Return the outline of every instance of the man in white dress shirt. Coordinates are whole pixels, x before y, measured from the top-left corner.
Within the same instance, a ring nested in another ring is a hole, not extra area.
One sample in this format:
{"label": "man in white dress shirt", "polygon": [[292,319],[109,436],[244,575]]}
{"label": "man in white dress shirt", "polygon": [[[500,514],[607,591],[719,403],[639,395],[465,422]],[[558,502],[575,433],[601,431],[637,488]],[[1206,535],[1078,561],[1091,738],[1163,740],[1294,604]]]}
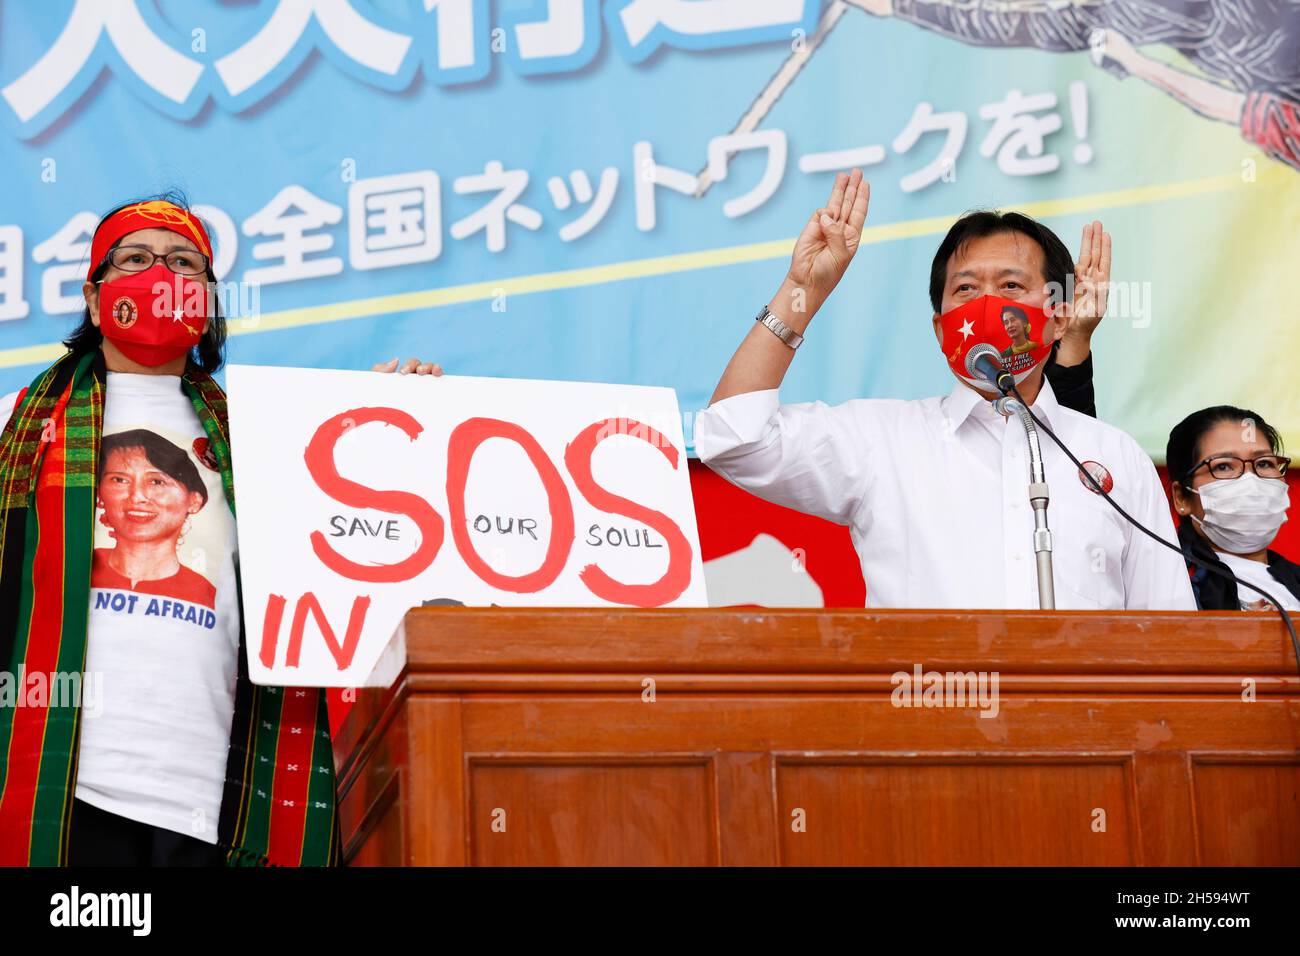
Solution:
{"label": "man in white dress shirt", "polygon": [[[727,479],[763,498],[849,526],[866,583],[867,607],[1038,608],[1027,439],[1020,421],[993,411],[994,388],[978,389],[959,373],[949,395],[916,401],[856,400],[832,407],[820,402],[781,406],[776,393],[810,322],[844,274],[859,245],[870,189],[857,170],[838,176],[827,207],[815,211],[798,238],[787,277],[727,366],[711,402],[696,422],[695,447],[702,460]],[[1164,539],[1176,542],[1168,504],[1152,462],[1130,435],[1059,404],[1043,372],[1053,343],[1070,335],[1088,337],[1104,312],[1111,242],[1097,221],[1086,226],[1078,264],[1047,227],[1016,214],[974,213],[959,220],[939,248],[931,278],[937,361],[957,354],[978,331],[967,319],[989,305],[1012,299],[1043,320],[1030,335],[1041,345],[1032,368],[1016,375],[1020,394],[1127,512]],[[1042,449],[1050,500],[1056,606],[1062,609],[1196,609],[1184,560],[1129,525],[1082,477],[1066,456],[1043,434]],[[1073,296],[1051,293],[1073,287]]]}

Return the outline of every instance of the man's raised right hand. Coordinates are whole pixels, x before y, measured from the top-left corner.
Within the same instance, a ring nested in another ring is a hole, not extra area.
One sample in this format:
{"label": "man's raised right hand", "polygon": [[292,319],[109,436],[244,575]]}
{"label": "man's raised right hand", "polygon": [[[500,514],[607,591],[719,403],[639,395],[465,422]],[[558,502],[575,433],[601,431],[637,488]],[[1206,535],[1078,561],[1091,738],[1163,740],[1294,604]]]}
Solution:
{"label": "man's raised right hand", "polygon": [[857,168],[850,174],[838,173],[827,204],[813,213],[796,242],[787,279],[803,292],[808,300],[807,309],[814,313],[836,287],[857,251],[868,210],[870,187]]}

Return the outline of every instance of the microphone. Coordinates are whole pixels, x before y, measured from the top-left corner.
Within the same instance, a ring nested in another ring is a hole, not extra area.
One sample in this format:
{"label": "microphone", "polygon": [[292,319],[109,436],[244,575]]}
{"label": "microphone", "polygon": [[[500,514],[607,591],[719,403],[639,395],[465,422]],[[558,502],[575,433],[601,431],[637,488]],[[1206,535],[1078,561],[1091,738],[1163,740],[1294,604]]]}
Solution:
{"label": "microphone", "polygon": [[965,366],[968,373],[973,377],[984,379],[1005,396],[1009,394],[1015,385],[1014,377],[1004,368],[999,351],[989,343],[977,343],[968,353],[965,360]]}

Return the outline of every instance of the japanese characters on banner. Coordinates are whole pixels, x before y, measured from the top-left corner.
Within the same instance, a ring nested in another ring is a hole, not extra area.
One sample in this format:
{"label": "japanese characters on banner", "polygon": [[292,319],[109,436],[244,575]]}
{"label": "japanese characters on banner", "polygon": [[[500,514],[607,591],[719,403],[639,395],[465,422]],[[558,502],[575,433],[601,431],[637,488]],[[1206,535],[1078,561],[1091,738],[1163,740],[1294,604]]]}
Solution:
{"label": "japanese characters on banner", "polygon": [[180,186],[210,226],[234,361],[358,369],[399,354],[432,357],[457,374],[671,385],[683,400],[685,435],[753,314],[781,280],[791,240],[839,171],[860,165],[872,184],[872,204],[860,260],[817,320],[782,390],[785,401],[924,397],[951,387],[929,330],[928,261],[951,218],[970,207],[1019,207],[1046,221],[1074,248],[1082,223],[1101,217],[1116,240],[1109,313],[1094,342],[1100,413],[1160,455],[1170,426],[1207,400],[1192,371],[1214,367],[1226,400],[1253,406],[1288,437],[1300,436],[1300,393],[1285,388],[1287,349],[1223,370],[1216,358],[1237,347],[1238,328],[1215,317],[1254,315],[1253,337],[1295,343],[1284,284],[1271,280],[1300,254],[1300,18],[1289,3],[1220,4],[1191,0],[997,3],[992,0],[491,0],[49,0],[0,5],[0,163],[9,189],[0,222],[0,394],[19,388],[54,358],[81,311],[91,229],[111,206]]}
{"label": "japanese characters on banner", "polygon": [[390,681],[400,664],[400,623],[409,608],[429,604],[532,606],[708,606],[678,405],[671,389],[575,383],[235,366],[228,371],[242,587],[250,675],[256,683],[297,686],[353,686]]}
{"label": "japanese characters on banner", "polygon": [[[213,227],[217,275],[228,275],[245,236],[248,257],[256,262],[241,273],[240,282],[247,290],[341,274],[346,268],[358,273],[437,261],[447,240],[480,243],[488,254],[503,253],[517,234],[551,228],[560,243],[581,241],[606,219],[622,184],[630,184],[637,231],[654,231],[658,222],[657,196],[662,189],[688,196],[728,177],[734,157],[751,151],[761,158],[761,172],[752,187],[719,205],[721,215],[731,220],[748,215],[769,202],[791,173],[814,175],[879,164],[887,156],[885,145],[876,143],[792,156],[789,138],[782,128],[715,136],[706,144],[707,165],[702,175],[658,163],[651,141],[635,142],[624,165],[589,171],[579,168],[546,177],[543,208],[522,201],[533,176],[526,168],[506,168],[501,159],[488,159],[481,170],[450,177],[452,194],[479,198],[469,213],[444,224],[442,170],[425,168],[349,180],[344,203],[336,204],[296,183],[285,184],[256,209],[238,210],[197,203],[194,211]],[[1061,128],[1057,94],[1047,91],[1027,97],[1012,89],[1003,100],[981,106],[979,114],[990,121],[978,151],[1009,176],[1035,175],[1059,169],[1061,157],[1043,153],[1044,136]],[[58,263],[42,271],[40,309],[46,316],[79,312],[85,307],[79,291],[97,215],[81,210],[53,234],[34,243],[33,263]],[[890,144],[893,153],[905,156],[926,134],[937,134],[941,141],[932,159],[898,179],[897,188],[904,194],[927,188],[953,172],[966,142],[971,118],[959,111],[936,112],[930,103],[921,103]],[[31,309],[23,294],[24,234],[18,226],[0,234],[4,281],[0,285],[0,319],[25,317]],[[257,324],[251,312],[258,300],[226,298],[226,316]],[[1079,81],[1068,88],[1078,116],[1086,117],[1087,87]],[[331,227],[341,224],[346,240],[337,249]],[[1085,142],[1079,156],[1092,155]]]}

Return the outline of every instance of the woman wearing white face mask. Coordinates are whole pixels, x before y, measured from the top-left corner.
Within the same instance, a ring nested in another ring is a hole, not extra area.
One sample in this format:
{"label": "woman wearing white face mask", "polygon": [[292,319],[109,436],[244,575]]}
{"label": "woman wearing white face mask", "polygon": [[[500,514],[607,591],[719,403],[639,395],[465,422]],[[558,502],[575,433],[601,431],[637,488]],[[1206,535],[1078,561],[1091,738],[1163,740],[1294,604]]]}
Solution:
{"label": "woman wearing white face mask", "polygon": [[1276,430],[1253,412],[1232,406],[1217,406],[1194,412],[1175,427],[1169,437],[1166,459],[1171,480],[1175,510],[1180,515],[1179,540],[1189,558],[1189,570],[1198,605],[1203,610],[1272,610],[1274,606],[1254,591],[1208,571],[1207,566],[1229,570],[1240,581],[1255,585],[1274,596],[1287,611],[1300,611],[1300,566],[1269,549],[1287,515],[1289,492],[1286,474],[1291,460],[1281,455],[1281,442]]}

